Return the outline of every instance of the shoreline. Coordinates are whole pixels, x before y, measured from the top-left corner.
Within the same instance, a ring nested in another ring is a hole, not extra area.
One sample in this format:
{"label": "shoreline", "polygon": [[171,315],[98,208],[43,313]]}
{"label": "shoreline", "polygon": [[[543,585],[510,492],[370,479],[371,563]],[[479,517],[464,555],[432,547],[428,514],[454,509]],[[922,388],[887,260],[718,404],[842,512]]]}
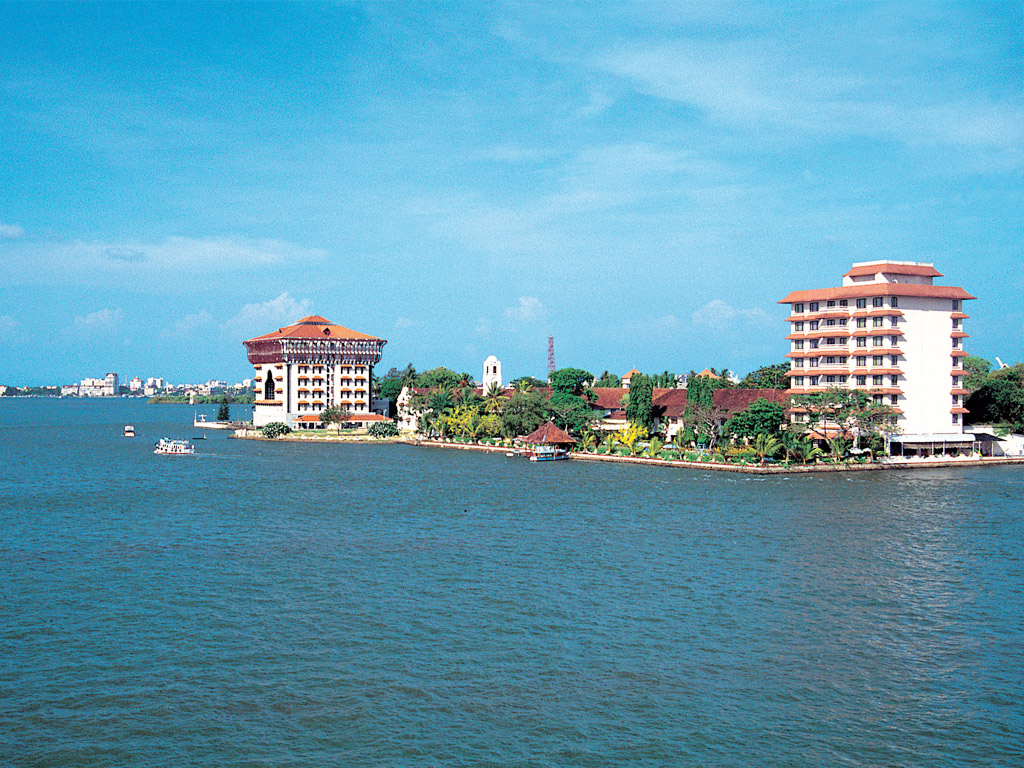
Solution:
{"label": "shoreline", "polygon": [[[893,459],[867,464],[817,464],[782,466],[774,465],[762,466],[604,455],[574,452],[570,454],[571,460],[609,462],[760,475],[775,475],[875,471],[891,471],[1009,465],[1024,465],[1024,457],[982,457],[962,459]],[[230,438],[274,442],[321,443],[350,443],[405,444],[417,447],[438,448],[504,454],[514,449],[508,447],[446,442],[413,438],[407,435],[385,438],[376,438],[366,435],[334,435],[298,436],[294,433],[276,438],[264,438],[257,430],[241,429],[234,432]]]}

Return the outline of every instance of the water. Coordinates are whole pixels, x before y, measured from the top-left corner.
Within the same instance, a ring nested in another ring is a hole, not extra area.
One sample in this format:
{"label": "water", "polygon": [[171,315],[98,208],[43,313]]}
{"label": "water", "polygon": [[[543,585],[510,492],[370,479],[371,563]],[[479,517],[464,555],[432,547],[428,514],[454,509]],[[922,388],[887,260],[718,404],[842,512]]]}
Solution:
{"label": "water", "polygon": [[[1024,468],[1004,467],[788,478],[735,476],[688,470],[570,462],[537,465],[497,455],[391,445],[304,445],[234,441],[211,429],[193,457],[153,456],[157,437],[192,437],[192,408],[123,401],[0,400],[0,618],[0,766],[1006,766],[1023,764]],[[123,424],[134,423],[139,438],[122,439]]]}

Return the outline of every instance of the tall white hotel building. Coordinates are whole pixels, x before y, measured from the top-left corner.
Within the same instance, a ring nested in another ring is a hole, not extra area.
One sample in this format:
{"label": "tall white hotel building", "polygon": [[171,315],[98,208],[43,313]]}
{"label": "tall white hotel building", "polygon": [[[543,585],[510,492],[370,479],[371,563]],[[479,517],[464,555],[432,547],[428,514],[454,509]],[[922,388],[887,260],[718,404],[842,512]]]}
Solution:
{"label": "tall white hotel building", "polygon": [[[897,410],[900,436],[894,439],[909,448],[938,442],[969,443],[972,438],[963,434],[964,399],[968,393],[964,386],[964,320],[964,301],[975,298],[959,287],[934,285],[934,278],[942,276],[932,264],[894,261],[857,262],[843,277],[842,287],[794,291],[779,302],[791,305],[790,326],[790,395],[822,391],[829,387],[853,388],[869,393],[876,402],[888,404]],[[808,421],[808,414],[795,407],[790,418],[795,422]]]}

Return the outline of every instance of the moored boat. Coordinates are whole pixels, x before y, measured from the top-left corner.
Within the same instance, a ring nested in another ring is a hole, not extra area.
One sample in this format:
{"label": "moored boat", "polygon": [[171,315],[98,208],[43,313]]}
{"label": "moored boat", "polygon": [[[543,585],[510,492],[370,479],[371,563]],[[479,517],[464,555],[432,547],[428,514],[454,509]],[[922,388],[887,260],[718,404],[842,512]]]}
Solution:
{"label": "moored boat", "polygon": [[164,455],[190,455],[194,454],[195,450],[194,446],[186,440],[177,440],[165,438],[161,438],[156,445],[154,453]]}
{"label": "moored boat", "polygon": [[135,437],[134,425],[125,425],[124,430],[124,437],[128,438],[129,437]]}
{"label": "moored boat", "polygon": [[529,461],[545,461],[564,460],[569,458],[569,454],[567,450],[550,445],[537,445],[529,451]]}

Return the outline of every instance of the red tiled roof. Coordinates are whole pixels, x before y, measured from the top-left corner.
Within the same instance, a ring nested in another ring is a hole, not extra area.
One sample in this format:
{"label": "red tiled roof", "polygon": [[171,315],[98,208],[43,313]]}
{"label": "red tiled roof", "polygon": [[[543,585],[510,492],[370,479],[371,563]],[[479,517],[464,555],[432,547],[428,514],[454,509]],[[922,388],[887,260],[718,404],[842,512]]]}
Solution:
{"label": "red tiled roof", "polygon": [[916,264],[900,264],[888,262],[875,264],[854,266],[844,277],[851,277],[873,275],[880,273],[932,277],[942,277],[942,273],[938,272],[932,265]]}
{"label": "red tiled roof", "polygon": [[609,410],[617,409],[621,407],[621,402],[624,396],[628,393],[628,389],[624,388],[611,388],[600,387],[591,389],[598,399],[591,403],[591,407]]}
{"label": "red tiled roof", "polygon": [[290,325],[273,332],[256,337],[248,341],[257,341],[277,339],[326,339],[382,340],[377,337],[355,331],[333,323],[320,316],[307,316]]}
{"label": "red tiled roof", "polygon": [[856,285],[833,288],[793,291],[777,303],[787,304],[845,298],[860,298],[878,296],[896,296],[959,299],[966,300],[976,298],[959,287],[926,285],[907,283],[864,283]]}
{"label": "red tiled roof", "polygon": [[[366,414],[349,414],[346,420],[350,421],[365,422],[375,422],[392,420],[378,414],[372,413]],[[320,422],[321,418],[319,414],[304,414],[297,417],[295,421],[306,422]]]}
{"label": "red tiled roof", "polygon": [[528,436],[522,438],[522,442],[534,444],[565,445],[573,445],[577,441],[550,421],[540,427]]}
{"label": "red tiled roof", "polygon": [[[785,406],[788,402],[787,390],[773,389],[747,389],[733,388],[715,390],[713,394],[714,405],[727,411],[730,416],[745,410],[755,401],[762,398]],[[687,401],[687,390],[670,389],[654,399],[653,404],[659,416],[670,419],[682,417],[686,409]]]}

